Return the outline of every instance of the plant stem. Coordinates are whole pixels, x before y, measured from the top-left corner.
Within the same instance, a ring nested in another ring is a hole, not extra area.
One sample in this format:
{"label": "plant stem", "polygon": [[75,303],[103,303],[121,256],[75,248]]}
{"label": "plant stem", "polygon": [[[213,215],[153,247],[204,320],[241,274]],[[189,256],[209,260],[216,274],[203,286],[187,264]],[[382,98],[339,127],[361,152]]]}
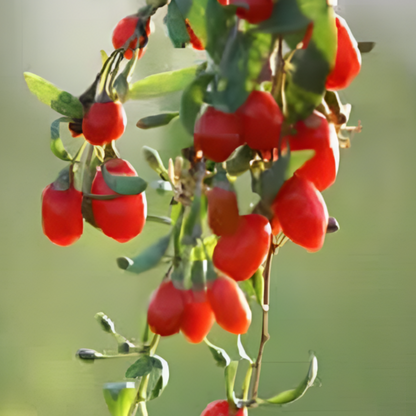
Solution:
{"label": "plant stem", "polygon": [[273,242],[273,236],[270,237],[270,246],[263,275],[264,281],[264,288],[263,303],[262,307],[263,311],[261,339],[257,358],[253,366],[253,379],[250,398],[250,402],[255,402],[257,398],[260,379],[261,367],[265,344],[270,338],[268,330],[268,318],[270,295],[270,280],[272,261],[275,250],[275,246]]}

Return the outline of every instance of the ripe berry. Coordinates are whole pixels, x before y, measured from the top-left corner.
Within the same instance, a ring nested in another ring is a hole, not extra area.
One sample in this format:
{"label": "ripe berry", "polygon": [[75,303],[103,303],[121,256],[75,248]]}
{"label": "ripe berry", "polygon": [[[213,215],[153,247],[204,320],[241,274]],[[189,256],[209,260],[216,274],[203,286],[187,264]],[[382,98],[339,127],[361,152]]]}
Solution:
{"label": "ripe berry", "polygon": [[208,206],[208,223],[213,233],[219,236],[234,234],[237,230],[240,222],[240,219],[236,195],[233,191],[224,189],[218,186],[215,186],[207,192]]}
{"label": "ripe berry", "polygon": [[214,314],[208,301],[205,291],[198,291],[188,290],[183,292],[184,308],[180,327],[181,331],[189,342],[194,343],[198,343],[202,342],[209,332],[215,320]]}
{"label": "ripe berry", "polygon": [[300,177],[296,173],[284,183],[272,205],[272,209],[276,217],[282,228],[284,234],[295,243],[305,248],[311,252],[318,251],[323,245],[327,228],[328,220],[328,214],[326,205],[322,196],[312,183]]}
{"label": "ripe berry", "polygon": [[195,150],[203,152],[205,157],[215,162],[225,162],[235,149],[242,144],[241,137],[241,128],[239,119],[237,115],[233,113],[225,113],[215,109],[214,107],[209,107],[195,124],[194,140]]}
{"label": "ripe berry", "polygon": [[[147,38],[150,34],[150,18],[147,22],[145,28],[146,36],[142,35],[138,40],[136,30],[139,19],[138,15],[132,15],[124,18],[119,22],[113,31],[112,40],[113,45],[115,49],[125,48],[124,58],[128,59],[132,59],[134,50],[137,48],[138,42],[141,48],[139,54],[139,58],[143,55],[145,46],[147,42]],[[126,44],[129,40],[130,38],[130,43]]]}
{"label": "ripe berry", "polygon": [[184,309],[183,297],[181,291],[175,288],[172,281],[167,280],[162,282],[158,289],[152,294],[148,309],[147,319],[150,329],[156,334],[163,336],[169,336],[178,333],[180,329],[182,316]]}
{"label": "ripe berry", "polygon": [[203,44],[199,38],[197,37],[192,28],[189,22],[189,19],[185,19],[185,21],[186,29],[190,38],[190,42],[193,48],[197,50],[204,50],[205,48]]}
{"label": "ripe berry", "polygon": [[334,67],[328,76],[326,82],[326,89],[331,90],[338,90],[347,88],[360,71],[361,65],[361,55],[358,49],[358,44],[350,30],[345,20],[337,15],[335,20],[337,31],[337,47],[336,58]]}
{"label": "ripe berry", "polygon": [[[147,212],[147,206],[145,193],[143,192],[138,195],[121,195],[114,199],[108,200],[101,200],[93,199],[92,202],[93,215],[98,226],[102,230],[104,234],[122,243],[130,240],[140,234],[144,226]],[[112,175],[137,176],[136,172],[129,162],[121,159],[112,159],[105,163],[107,171]],[[92,185],[92,193],[99,195],[120,195],[111,190],[105,182],[99,166]]]}
{"label": "ripe berry", "polygon": [[98,145],[102,146],[120,138],[124,132],[127,120],[124,109],[121,103],[112,101],[108,102],[97,102],[92,105],[87,113],[84,117],[82,124],[82,130],[86,140],[93,145]]}
{"label": "ripe berry", "polygon": [[271,228],[268,220],[261,215],[255,214],[241,216],[239,227],[233,235],[225,235],[220,238],[214,250],[213,257],[214,266],[228,276],[237,281],[247,280],[253,275],[266,258],[269,248],[270,242]]}
{"label": "ripe berry", "polygon": [[83,231],[83,219],[81,211],[82,201],[82,193],[78,191],[71,185],[68,189],[63,191],[58,189],[54,182],[45,188],[42,193],[42,225],[44,234],[54,243],[60,246],[69,246],[79,239]]}
{"label": "ripe berry", "polygon": [[265,20],[269,19],[272,13],[274,4],[272,0],[230,0],[228,4],[234,4],[238,5],[243,3],[247,5],[249,8],[242,7],[238,7],[236,12],[237,16],[248,21],[248,22],[253,24],[257,24]]}
{"label": "ripe berry", "polygon": [[244,294],[235,281],[228,277],[224,276],[220,276],[216,279],[208,283],[207,294],[208,300],[214,313],[216,321],[223,329],[234,334],[245,334],[250,326],[252,314]]}
{"label": "ripe berry", "polygon": [[246,416],[247,412],[246,408],[237,409],[229,405],[229,403],[225,400],[218,400],[208,404],[201,414],[201,416]]}
{"label": "ripe berry", "polygon": [[324,116],[320,113],[315,111],[311,116],[304,120],[300,121],[295,124],[296,133],[285,137],[289,142],[290,149],[294,151],[301,150],[314,150],[315,154],[312,158],[303,164],[296,172],[298,176],[313,182],[316,187],[319,191],[323,191],[333,184],[335,181],[339,163],[339,147],[337,134],[333,124],[329,124]]}
{"label": "ripe berry", "polygon": [[282,112],[270,93],[261,91],[252,91],[244,104],[237,110],[237,114],[240,116],[243,129],[242,140],[247,143],[249,147],[255,150],[269,150],[277,147],[279,139],[282,124],[284,120]]}

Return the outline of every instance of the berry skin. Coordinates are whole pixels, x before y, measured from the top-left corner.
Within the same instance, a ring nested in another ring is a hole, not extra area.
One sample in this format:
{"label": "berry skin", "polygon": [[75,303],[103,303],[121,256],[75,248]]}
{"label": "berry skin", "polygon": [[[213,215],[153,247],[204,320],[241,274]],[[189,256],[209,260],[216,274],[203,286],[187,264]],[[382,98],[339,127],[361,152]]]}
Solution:
{"label": "berry skin", "polygon": [[82,234],[83,230],[83,219],[81,210],[82,202],[82,193],[78,191],[71,185],[68,190],[62,191],[57,189],[54,182],[45,188],[42,193],[42,225],[44,234],[54,243],[60,246],[69,246],[78,240]]}
{"label": "berry skin", "polygon": [[224,189],[220,187],[216,186],[207,192],[208,206],[208,223],[213,233],[219,236],[234,234],[237,230],[240,222],[240,219],[236,195],[233,191]]}
{"label": "berry skin", "polygon": [[237,115],[233,113],[225,113],[215,109],[214,107],[209,107],[195,124],[194,140],[194,144],[196,151],[202,151],[205,157],[217,163],[226,161],[235,149],[242,144],[241,137],[241,128],[239,119]]}
{"label": "berry skin", "polygon": [[118,23],[113,31],[112,40],[113,45],[115,49],[125,48],[124,57],[129,60],[133,57],[134,51],[139,43],[140,49],[138,59],[143,55],[147,41],[147,38],[150,34],[150,19],[147,21],[145,29],[146,33],[146,38],[143,34],[138,40],[137,35],[133,38],[127,46],[126,43],[135,33],[139,19],[138,15],[132,15],[124,18]]}
{"label": "berry skin", "polygon": [[180,329],[190,343],[198,343],[202,342],[209,332],[215,320],[214,314],[208,301],[205,291],[196,291],[188,290],[183,292],[184,306]]}
{"label": "berry skin", "polygon": [[184,305],[182,291],[175,288],[172,281],[168,280],[162,282],[158,289],[152,294],[148,309],[147,319],[150,329],[156,334],[163,336],[169,336],[178,333],[180,329],[182,317],[184,310]]}
{"label": "berry skin", "polygon": [[234,280],[225,276],[220,276],[212,282],[208,282],[207,294],[208,300],[214,313],[216,321],[224,330],[234,334],[242,334],[246,333],[250,325],[252,316],[248,303],[242,291]]}
{"label": "berry skin", "polygon": [[[296,173],[284,183],[272,205],[272,209],[285,235],[296,244],[301,246],[312,252],[320,250],[323,245],[326,233],[328,221],[328,214],[325,202],[321,195],[312,183],[300,177],[299,178]],[[272,219],[272,226],[274,221]]]}
{"label": "berry skin", "polygon": [[236,112],[240,117],[243,129],[243,141],[247,143],[249,147],[255,150],[269,150],[277,147],[279,139],[282,124],[284,120],[282,112],[270,93],[261,91],[252,91],[246,101]]}
{"label": "berry skin", "polygon": [[82,130],[85,138],[90,144],[102,146],[120,138],[123,135],[127,121],[124,109],[120,102],[97,102],[92,105],[87,113],[84,117],[82,124]]}
{"label": "berry skin", "polygon": [[199,38],[197,37],[192,28],[189,22],[189,19],[185,19],[185,21],[186,29],[190,38],[190,42],[193,48],[197,50],[204,50],[205,48],[203,44]]}
{"label": "berry skin", "polygon": [[296,134],[284,137],[289,141],[290,149],[294,151],[301,150],[314,150],[315,154],[311,159],[304,163],[296,172],[297,175],[312,182],[320,192],[325,190],[335,182],[339,164],[339,147],[337,134],[334,125],[327,122],[326,118],[320,113],[316,111],[306,119],[298,122],[295,125]]}
{"label": "berry skin", "polygon": [[269,19],[272,13],[273,9],[273,0],[230,0],[228,4],[239,4],[244,3],[248,5],[248,9],[244,7],[238,7],[236,13],[237,16],[248,21],[249,23],[253,24],[257,24],[265,20]]}
{"label": "berry skin", "polygon": [[242,281],[250,278],[264,261],[267,255],[269,249],[271,232],[271,228],[267,219],[261,215],[254,214],[241,216],[239,227],[233,235],[227,236],[222,236],[219,240],[214,250],[213,257],[214,266],[219,270],[236,281]]}
{"label": "berry skin", "polygon": [[334,91],[348,87],[353,80],[358,74],[361,68],[361,55],[358,49],[358,44],[350,30],[345,20],[337,15],[335,20],[337,31],[337,50],[335,63],[334,67],[328,76],[326,82],[326,89]]}
{"label": "berry skin", "polygon": [[[96,223],[103,233],[119,242],[123,243],[128,241],[140,234],[144,226],[147,213],[147,206],[145,193],[143,192],[138,195],[125,195],[109,200],[102,200],[92,199],[92,205],[93,213]],[[106,162],[106,167],[109,173],[113,175],[137,176],[136,172],[129,162],[121,159],[113,159]],[[92,185],[92,193],[99,195],[119,195],[111,190],[105,182],[99,166]]]}
{"label": "berry skin", "polygon": [[247,412],[246,408],[236,409],[232,408],[226,400],[218,400],[208,404],[201,414],[201,416],[246,416]]}

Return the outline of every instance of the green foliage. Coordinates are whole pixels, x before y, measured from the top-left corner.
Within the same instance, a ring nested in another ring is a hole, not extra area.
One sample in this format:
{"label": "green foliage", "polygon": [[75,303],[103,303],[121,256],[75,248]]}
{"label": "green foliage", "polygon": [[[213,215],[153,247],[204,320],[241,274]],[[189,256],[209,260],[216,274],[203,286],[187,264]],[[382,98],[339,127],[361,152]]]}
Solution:
{"label": "green foliage", "polygon": [[150,246],[137,256],[131,259],[126,257],[121,257],[117,259],[118,266],[122,269],[134,273],[139,274],[149,270],[157,266],[165,254],[169,246],[171,235],[172,234],[168,234],[160,239],[154,244]]}
{"label": "green foliage", "polygon": [[224,368],[228,366],[231,362],[231,359],[224,349],[220,348],[213,344],[206,338],[205,337],[204,341],[207,345],[214,359],[219,367],[223,367]]}
{"label": "green foliage", "polygon": [[68,117],[83,119],[83,108],[80,101],[69,93],[61,90],[46,80],[30,72],[25,72],[24,77],[30,91],[42,102],[61,114]]}
{"label": "green foliage", "polygon": [[136,388],[134,382],[119,382],[117,383],[108,383],[104,385],[103,390],[105,400],[109,410],[112,416],[128,416],[130,407],[134,400],[136,395]]}
{"label": "green foliage", "polygon": [[238,361],[231,361],[225,368],[224,373],[225,379],[226,395],[227,399],[230,403],[234,401],[234,386],[237,373],[238,365]]}
{"label": "green foliage", "polygon": [[152,369],[149,375],[149,379],[147,391],[147,395],[146,400],[149,401],[158,398],[163,392],[168,383],[169,379],[169,367],[167,362],[159,356],[155,355],[151,358],[153,359],[153,364]]}
{"label": "green foliage", "polygon": [[136,125],[140,128],[143,129],[149,129],[157,127],[159,127],[167,125],[175,118],[179,116],[179,112],[170,112],[168,113],[163,113],[156,115],[145,117],[139,120]]}
{"label": "green foliage", "polygon": [[71,161],[73,157],[66,150],[60,137],[60,123],[67,123],[72,122],[72,119],[67,117],[62,117],[52,122],[50,130],[51,130],[51,139],[50,146],[51,150],[55,156],[62,160],[67,161]]}
{"label": "green foliage", "polygon": [[167,30],[170,40],[171,38],[172,43],[175,48],[183,48],[188,42],[189,44],[190,39],[183,16],[176,2],[175,1],[171,1],[168,6],[168,11],[164,20]]}
{"label": "green foliage", "polygon": [[143,355],[133,364],[128,368],[125,374],[126,379],[127,378],[139,378],[148,375],[152,370],[154,363],[154,359],[148,355]]}
{"label": "green foliage", "polygon": [[147,146],[143,146],[142,151],[143,149],[143,154],[146,161],[149,165],[164,181],[168,181],[169,180],[168,176],[168,172],[163,163],[158,152],[154,149]]}
{"label": "green foliage", "polygon": [[238,148],[229,160],[227,160],[226,165],[227,171],[230,175],[235,176],[239,176],[246,172],[250,167],[250,161],[255,157],[255,152],[247,145],[243,145]]}
{"label": "green foliage", "polygon": [[151,98],[162,96],[166,94],[182,90],[190,83],[191,83],[198,74],[206,67],[206,62],[205,64],[197,65],[185,68],[179,70],[166,72],[149,76],[132,84],[130,84],[127,99],[136,100],[145,100]]}
{"label": "green foliage", "polygon": [[110,174],[104,164],[102,167],[102,171],[103,177],[106,183],[110,189],[119,194],[124,195],[136,195],[144,192],[147,187],[147,182],[141,178],[137,176],[130,176],[114,175]]}
{"label": "green foliage", "polygon": [[256,299],[259,304],[259,305],[263,305],[264,295],[264,282],[263,273],[264,269],[261,265],[259,268],[250,279],[252,283]]}

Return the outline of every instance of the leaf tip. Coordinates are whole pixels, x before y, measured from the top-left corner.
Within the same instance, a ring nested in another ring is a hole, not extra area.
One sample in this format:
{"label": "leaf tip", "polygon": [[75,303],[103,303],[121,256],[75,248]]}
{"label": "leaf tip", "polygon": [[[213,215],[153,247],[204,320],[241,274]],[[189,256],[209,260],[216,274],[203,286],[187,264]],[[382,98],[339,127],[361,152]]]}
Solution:
{"label": "leaf tip", "polygon": [[117,259],[117,264],[119,268],[123,270],[127,270],[132,264],[133,266],[133,262],[130,258],[126,257],[120,257],[118,258]]}

